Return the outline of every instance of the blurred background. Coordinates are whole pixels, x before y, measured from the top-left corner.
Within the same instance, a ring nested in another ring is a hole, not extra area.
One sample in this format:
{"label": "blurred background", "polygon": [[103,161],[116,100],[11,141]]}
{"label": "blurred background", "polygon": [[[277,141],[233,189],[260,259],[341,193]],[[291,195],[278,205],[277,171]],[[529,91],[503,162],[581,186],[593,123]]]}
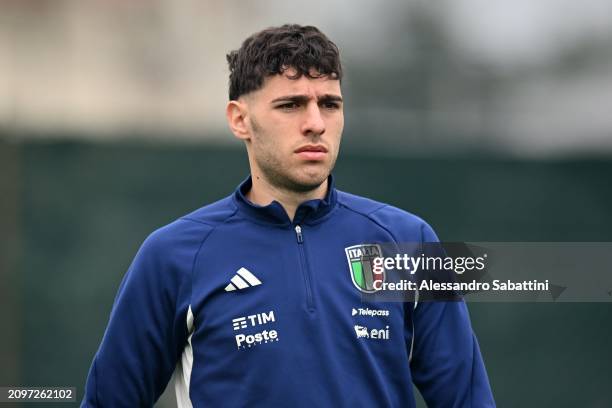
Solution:
{"label": "blurred background", "polygon": [[[0,385],[76,386],[80,400],[90,363],[102,337],[117,287],[139,245],[151,231],[194,209],[228,195],[249,172],[244,148],[229,132],[224,119],[228,74],[224,55],[252,33],[266,27],[291,22],[316,25],[340,46],[346,74],[343,84],[346,124],[341,154],[335,172],[339,188],[398,206],[425,218],[445,241],[612,241],[612,3],[607,0],[554,0],[495,2],[485,0],[284,2],[275,0],[252,2],[199,0],[0,0],[0,321]],[[471,303],[470,310],[499,407],[612,407],[612,303]],[[172,390],[168,390],[157,406],[174,407]]]}

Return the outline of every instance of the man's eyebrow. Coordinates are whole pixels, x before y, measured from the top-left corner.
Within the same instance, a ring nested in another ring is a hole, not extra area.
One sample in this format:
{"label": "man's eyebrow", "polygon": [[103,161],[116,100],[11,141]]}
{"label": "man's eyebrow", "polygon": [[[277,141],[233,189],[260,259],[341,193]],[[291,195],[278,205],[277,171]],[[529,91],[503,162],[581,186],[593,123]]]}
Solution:
{"label": "man's eyebrow", "polygon": [[[272,103],[281,102],[285,102],[304,103],[310,100],[310,96],[301,94],[293,95],[287,95],[275,98],[270,102]],[[317,101],[323,101],[327,102],[332,101],[342,102],[343,100],[341,96],[334,94],[324,94],[319,97]]]}
{"label": "man's eyebrow", "polygon": [[343,100],[344,99],[340,96],[335,94],[325,94],[318,98],[319,101],[331,102],[335,101],[338,102],[342,102]]}

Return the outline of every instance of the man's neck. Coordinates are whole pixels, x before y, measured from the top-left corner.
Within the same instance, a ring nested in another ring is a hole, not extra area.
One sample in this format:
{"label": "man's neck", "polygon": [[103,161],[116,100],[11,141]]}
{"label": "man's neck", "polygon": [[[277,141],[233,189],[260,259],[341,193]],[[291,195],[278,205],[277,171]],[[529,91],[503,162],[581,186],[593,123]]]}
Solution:
{"label": "man's neck", "polygon": [[252,187],[246,194],[246,198],[253,203],[259,205],[264,206],[269,204],[275,200],[279,202],[285,210],[290,219],[293,220],[297,209],[300,204],[306,201],[314,199],[323,199],[326,195],[328,187],[328,181],[327,179],[319,186],[314,190],[303,192],[292,191],[276,187],[269,183],[260,176],[252,175]]}

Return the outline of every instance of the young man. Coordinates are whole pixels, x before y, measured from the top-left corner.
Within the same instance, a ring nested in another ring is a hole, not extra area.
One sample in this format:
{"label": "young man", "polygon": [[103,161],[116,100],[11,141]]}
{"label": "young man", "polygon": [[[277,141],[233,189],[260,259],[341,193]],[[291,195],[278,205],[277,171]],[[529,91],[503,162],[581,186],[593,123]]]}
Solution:
{"label": "young man", "polygon": [[337,47],[316,28],[288,25],[255,33],[227,57],[230,68],[230,98],[226,113],[231,131],[246,144],[251,174],[231,196],[196,211],[160,229],[146,239],[121,284],[100,349],[95,356],[88,378],[83,406],[126,407],[151,406],[162,393],[173,373],[179,406],[393,407],[414,407],[413,382],[431,407],[490,407],[494,404],[484,367],[464,302],[364,303],[361,295],[372,291],[372,272],[350,263],[352,258],[381,242],[437,242],[434,232],[423,220],[400,209],[335,190],[331,171],[337,158],[343,126],[342,73]]}

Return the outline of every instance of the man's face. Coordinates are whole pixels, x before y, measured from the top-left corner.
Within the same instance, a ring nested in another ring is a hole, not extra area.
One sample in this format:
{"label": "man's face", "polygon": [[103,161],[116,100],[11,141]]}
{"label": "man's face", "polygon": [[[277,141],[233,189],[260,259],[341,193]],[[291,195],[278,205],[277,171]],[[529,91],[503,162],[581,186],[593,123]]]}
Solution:
{"label": "man's face", "polygon": [[245,96],[249,137],[245,140],[254,177],[261,176],[274,187],[292,191],[310,191],[320,186],[330,174],[337,158],[344,121],[342,100],[339,80],[327,77],[313,78],[302,76],[298,79],[287,78],[296,72],[289,68],[284,74],[268,77],[262,88]]}

